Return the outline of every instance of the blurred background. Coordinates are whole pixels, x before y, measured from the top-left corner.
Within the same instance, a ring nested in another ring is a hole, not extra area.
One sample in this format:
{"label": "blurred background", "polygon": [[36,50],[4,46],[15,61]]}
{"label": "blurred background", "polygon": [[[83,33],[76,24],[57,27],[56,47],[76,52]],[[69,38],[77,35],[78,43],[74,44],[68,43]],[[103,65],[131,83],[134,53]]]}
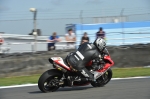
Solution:
{"label": "blurred background", "polygon": [[[64,43],[58,43],[56,49],[66,49],[65,37],[64,39],[66,33],[69,28],[73,28],[77,38],[76,45],[78,45],[85,31],[90,38],[90,42],[94,42],[96,32],[99,30],[99,27],[103,27],[103,29],[106,33],[106,39],[108,45],[119,45],[139,43],[149,43],[150,31],[150,5],[149,7],[150,1],[148,0],[133,0],[134,4],[128,1],[122,0],[123,1],[117,0],[88,0],[76,1],[66,0],[62,1],[56,0],[45,0],[44,2],[40,0],[29,0],[24,1],[16,0],[0,0],[0,34],[5,40],[4,44],[1,47],[9,49],[8,53],[21,52],[30,52],[34,50],[33,44],[36,38],[38,44],[36,50],[39,51],[47,51],[47,45],[46,40],[51,36],[53,32],[56,32],[60,37]],[[31,35],[34,31],[32,30],[36,30],[38,34],[36,37]],[[34,8],[35,11],[32,12],[30,8]],[[86,29],[87,24],[89,26]],[[65,46],[59,46],[63,44]]]}
{"label": "blurred background", "polygon": [[[97,36],[97,32],[99,32],[99,28],[101,27],[104,34],[104,38],[107,43],[107,47],[112,57],[115,62],[115,67],[149,66],[150,64],[149,52],[150,48],[150,0],[132,0],[132,2],[127,0],[63,0],[25,0],[0,0],[0,37],[1,41],[0,46],[0,63],[2,68],[1,71],[1,75],[7,75],[11,72],[15,73],[16,72],[38,70],[42,68],[47,69],[49,65],[47,58],[54,56],[58,56],[65,57],[69,52],[73,51],[78,48],[82,41],[82,36],[83,38],[86,31],[86,37],[90,37],[89,38],[88,42],[93,42]],[[66,38],[69,34],[69,29],[72,29],[72,33],[76,40],[67,40]],[[55,37],[60,40],[52,41],[54,36]],[[69,46],[69,43],[73,44],[73,47]]]}

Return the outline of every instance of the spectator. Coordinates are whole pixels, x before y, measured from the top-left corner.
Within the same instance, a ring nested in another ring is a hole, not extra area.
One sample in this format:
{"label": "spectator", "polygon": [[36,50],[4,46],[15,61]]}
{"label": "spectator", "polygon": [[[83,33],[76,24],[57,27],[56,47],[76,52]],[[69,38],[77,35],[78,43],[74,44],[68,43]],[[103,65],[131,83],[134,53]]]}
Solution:
{"label": "spectator", "polygon": [[84,34],[81,39],[81,44],[83,44],[85,42],[89,42],[89,37],[87,36],[87,32],[84,32]]}
{"label": "spectator", "polygon": [[106,39],[105,36],[105,30],[104,32],[102,27],[100,27],[98,32],[96,34],[96,38],[102,37],[100,38]]}
{"label": "spectator", "polygon": [[67,44],[69,48],[75,48],[75,44],[76,38],[75,32],[74,34],[72,29],[69,29],[67,34],[65,34],[65,38],[67,42],[68,40]]}
{"label": "spectator", "polygon": [[1,46],[4,42],[4,40],[0,34],[0,44]]}
{"label": "spectator", "polygon": [[59,35],[58,37],[56,32],[54,32],[52,36],[49,37],[49,41],[48,39],[47,42],[51,42],[52,43],[48,43],[48,51],[53,50],[55,50],[55,43],[61,41],[59,37]]}
{"label": "spectator", "polygon": [[0,34],[0,53],[4,53],[2,52],[3,50],[1,46],[4,42],[4,40]]}

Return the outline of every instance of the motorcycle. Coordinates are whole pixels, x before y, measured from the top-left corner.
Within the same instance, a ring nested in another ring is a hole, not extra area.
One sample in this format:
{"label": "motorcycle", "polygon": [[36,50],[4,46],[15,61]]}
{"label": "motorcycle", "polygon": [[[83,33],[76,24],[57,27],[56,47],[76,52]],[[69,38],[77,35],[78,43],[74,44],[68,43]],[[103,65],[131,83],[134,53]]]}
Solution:
{"label": "motorcycle", "polygon": [[96,82],[91,82],[91,83],[87,81],[81,81],[80,77],[78,76],[77,72],[73,67],[68,64],[67,60],[60,57],[53,57],[49,58],[49,62],[52,64],[54,69],[52,69],[48,70],[41,75],[38,81],[38,86],[41,91],[45,93],[49,92],[53,92],[57,90],[61,87],[64,87],[69,86],[68,82],[70,77],[73,77],[74,79],[73,83],[71,84],[74,86],[85,86],[90,84],[94,87],[101,87],[105,85],[111,80],[112,76],[112,72],[111,68],[114,64],[114,63],[109,54],[102,56],[102,58],[104,63],[105,63],[103,67],[102,68],[97,70],[93,70],[92,65],[92,61],[89,62],[86,66],[87,69],[94,75],[94,79],[96,79]]}

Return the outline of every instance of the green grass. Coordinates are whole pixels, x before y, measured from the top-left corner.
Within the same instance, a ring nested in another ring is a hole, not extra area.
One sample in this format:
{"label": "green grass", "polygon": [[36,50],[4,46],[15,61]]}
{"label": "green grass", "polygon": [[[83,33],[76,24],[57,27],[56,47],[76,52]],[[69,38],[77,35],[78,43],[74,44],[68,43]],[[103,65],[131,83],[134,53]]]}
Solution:
{"label": "green grass", "polygon": [[119,78],[130,77],[143,76],[150,76],[150,68],[116,68],[111,70],[113,70],[113,78]]}
{"label": "green grass", "polygon": [[24,76],[16,77],[12,77],[0,78],[0,86],[4,86],[13,85],[23,84],[32,83],[37,83],[38,80],[40,76],[39,74],[37,75]]}
{"label": "green grass", "polygon": [[[115,68],[111,69],[113,70],[113,78],[119,78],[128,77],[143,76],[150,76],[150,68]],[[37,74],[37,75],[26,76],[14,77],[4,78],[0,78],[0,86],[4,86],[13,85],[22,84],[33,83],[37,83],[38,80],[41,74]]]}

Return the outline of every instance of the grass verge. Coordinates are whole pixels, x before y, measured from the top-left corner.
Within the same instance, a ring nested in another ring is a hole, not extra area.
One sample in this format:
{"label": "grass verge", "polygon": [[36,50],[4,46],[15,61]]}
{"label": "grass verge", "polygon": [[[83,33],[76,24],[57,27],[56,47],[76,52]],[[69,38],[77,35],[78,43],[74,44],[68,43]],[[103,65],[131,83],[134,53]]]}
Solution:
{"label": "grass verge", "polygon": [[[143,76],[150,76],[150,68],[115,68],[111,69],[113,70],[113,78],[121,78],[128,77]],[[38,80],[41,74],[37,74],[37,75],[26,76],[14,77],[4,78],[0,78],[0,86],[4,86],[15,85],[22,84],[33,83],[37,83]]]}

